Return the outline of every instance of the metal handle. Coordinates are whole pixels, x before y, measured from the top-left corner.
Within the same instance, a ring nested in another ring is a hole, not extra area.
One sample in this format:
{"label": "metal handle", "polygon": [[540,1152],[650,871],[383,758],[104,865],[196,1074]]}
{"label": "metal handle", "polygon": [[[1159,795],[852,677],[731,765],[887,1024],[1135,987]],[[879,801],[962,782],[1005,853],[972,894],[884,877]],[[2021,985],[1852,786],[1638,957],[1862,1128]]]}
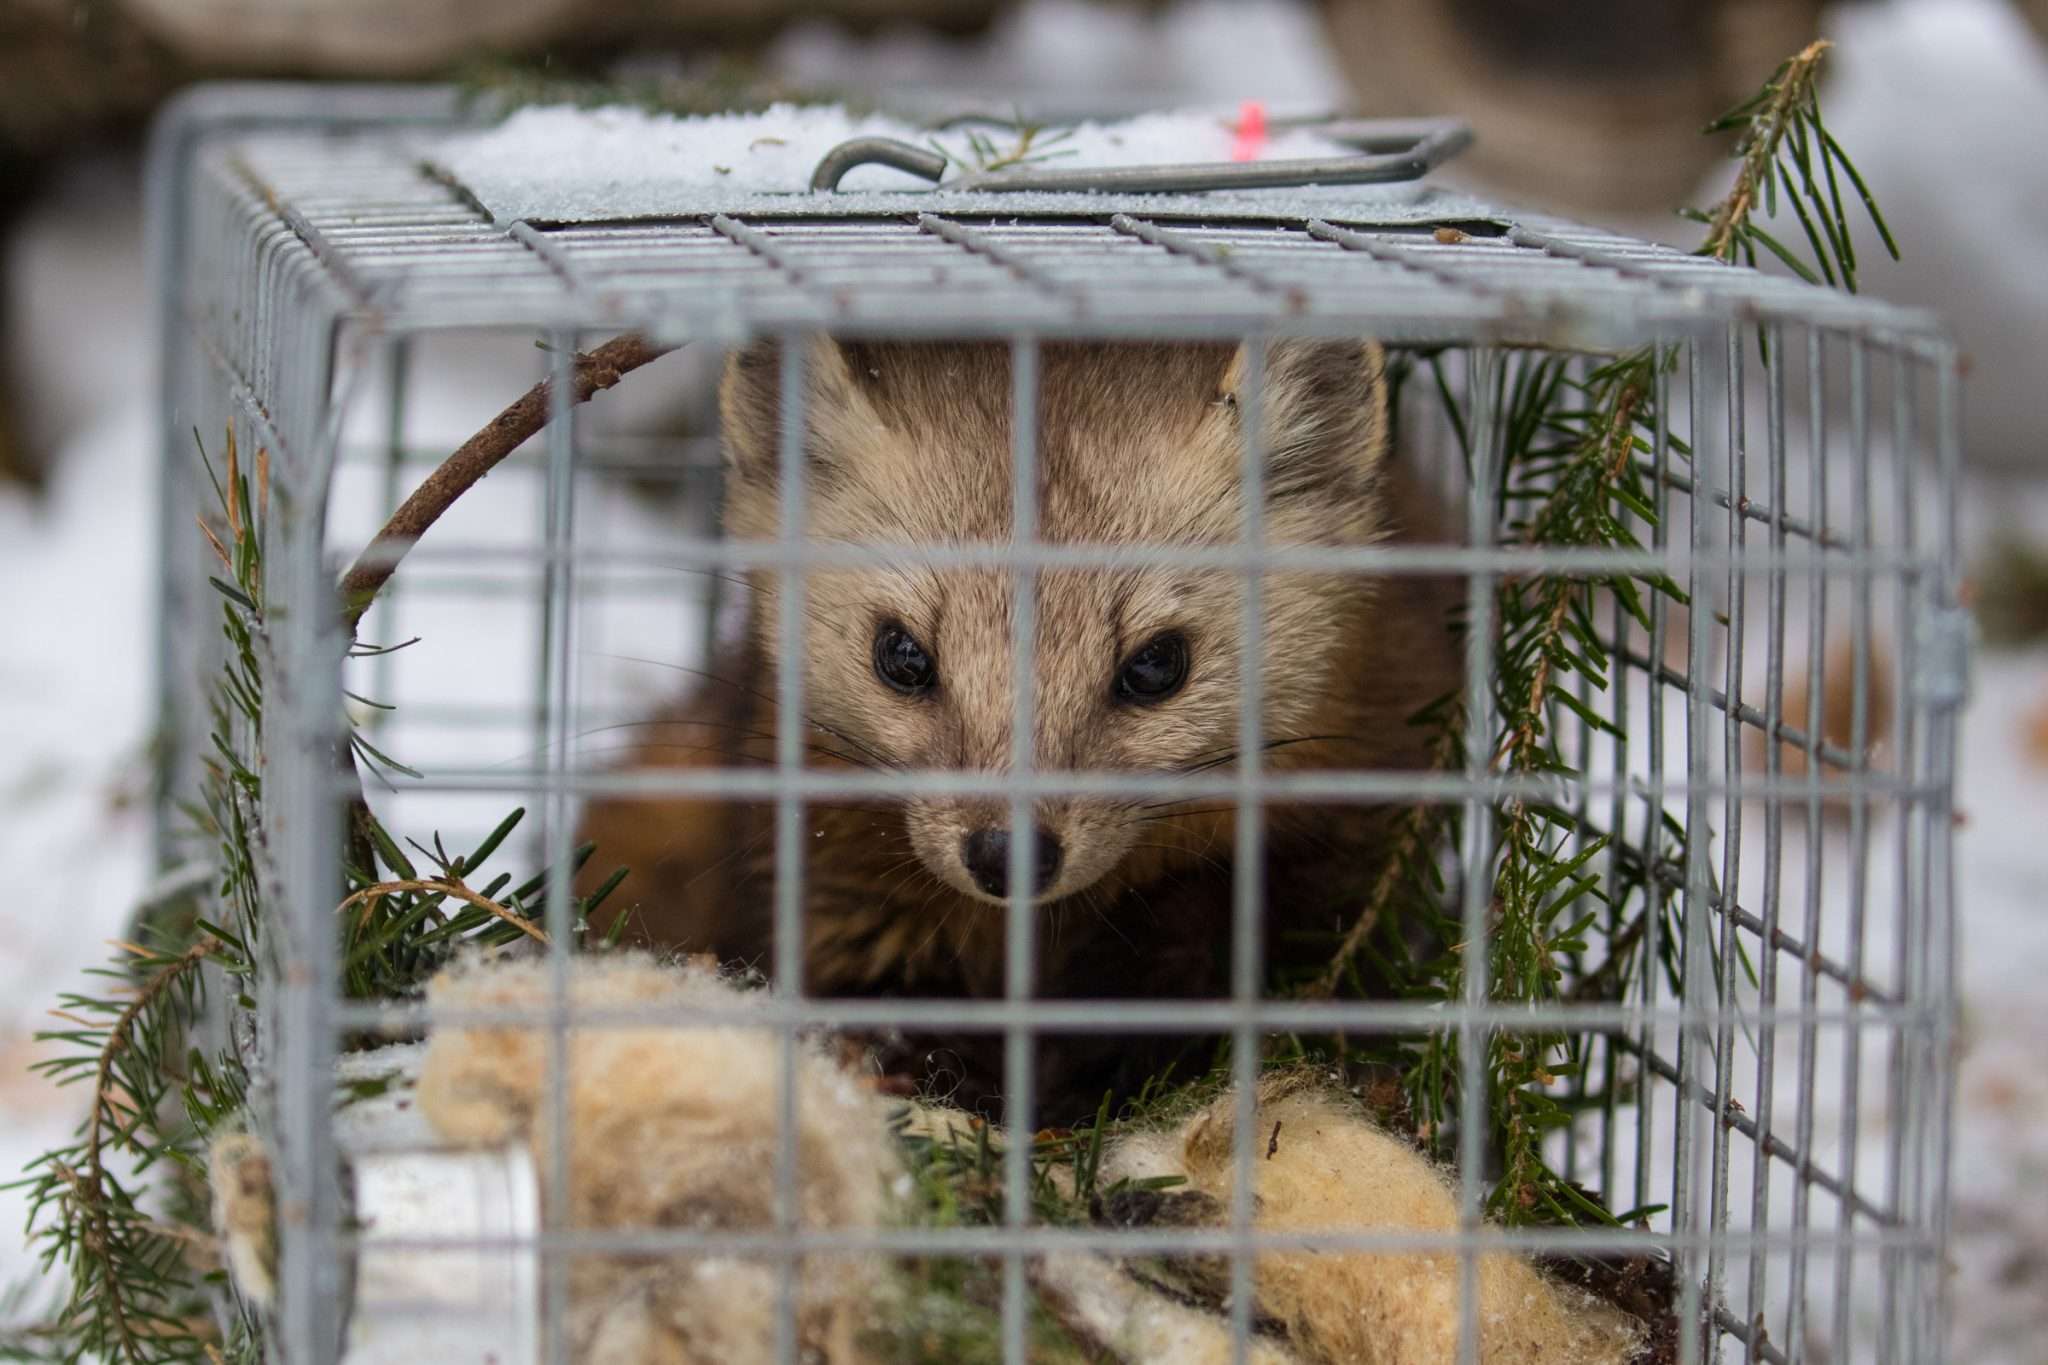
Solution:
{"label": "metal handle", "polygon": [[948,160],[940,153],[895,139],[878,136],[867,136],[848,140],[831,149],[819,162],[809,183],[812,190],[835,190],[846,173],[860,165],[880,164],[911,173],[936,183],[943,177]]}
{"label": "metal handle", "polygon": [[[1095,193],[1158,193],[1303,186],[1317,184],[1392,183],[1417,180],[1464,149],[1473,141],[1469,126],[1452,120],[1378,122],[1353,120],[1329,125],[1343,141],[1355,142],[1368,150],[1357,156],[1087,169],[1024,167],[962,177],[943,186],[948,189],[982,192],[1041,191]],[[836,190],[845,173],[863,164],[884,164],[940,183],[948,163],[944,155],[894,139],[866,136],[839,144],[820,160],[811,180],[812,190]]]}

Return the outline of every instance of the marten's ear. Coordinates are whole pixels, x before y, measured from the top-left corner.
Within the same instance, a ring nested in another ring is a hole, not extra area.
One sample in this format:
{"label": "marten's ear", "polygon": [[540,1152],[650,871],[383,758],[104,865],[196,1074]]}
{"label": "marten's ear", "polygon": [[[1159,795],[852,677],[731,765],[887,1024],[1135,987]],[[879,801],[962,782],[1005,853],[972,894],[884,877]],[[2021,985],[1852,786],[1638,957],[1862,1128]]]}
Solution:
{"label": "marten's ear", "polygon": [[[783,408],[782,377],[783,342],[771,340],[751,344],[729,355],[719,393],[724,448],[728,466],[739,479],[771,487],[778,483]],[[805,457],[813,473],[828,468],[834,443],[832,425],[872,417],[871,406],[855,384],[845,355],[836,340],[819,335],[804,343],[803,383],[806,426]]]}
{"label": "marten's ear", "polygon": [[1231,361],[1223,380],[1221,397],[1243,416],[1256,408],[1261,418],[1267,499],[1278,500],[1307,493],[1365,493],[1374,486],[1389,445],[1389,390],[1384,349],[1375,342],[1289,339],[1268,343],[1256,396],[1247,390],[1252,381],[1248,342]]}

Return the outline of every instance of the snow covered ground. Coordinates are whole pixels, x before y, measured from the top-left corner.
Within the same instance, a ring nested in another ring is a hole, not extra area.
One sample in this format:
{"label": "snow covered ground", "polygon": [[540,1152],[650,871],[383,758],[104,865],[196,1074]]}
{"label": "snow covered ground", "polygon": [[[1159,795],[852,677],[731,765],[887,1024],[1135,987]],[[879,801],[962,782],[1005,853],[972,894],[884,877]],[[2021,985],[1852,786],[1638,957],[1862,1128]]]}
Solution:
{"label": "snow covered ground", "polygon": [[[152,670],[152,396],[132,166],[85,165],[25,223],[6,261],[15,308],[4,344],[31,379],[31,424],[58,449],[54,484],[42,505],[0,490],[0,862],[9,880],[0,983],[0,1180],[76,1121],[77,1101],[26,1076],[30,1035],[54,989],[100,957],[142,883],[148,816],[140,801]],[[1971,428],[2003,463],[2046,454],[2025,416],[2036,358],[2044,311],[2027,312],[2048,288],[2047,187],[2034,138],[2011,115],[2048,101],[2041,51],[1994,0],[1907,0],[1858,14],[1832,120],[1895,211],[1914,261],[1872,279],[1880,291],[1954,307],[1963,337],[1988,352],[1976,378],[2002,395]],[[1967,1032],[1956,1134],[1957,1359],[1967,1365],[2039,1365],[2048,1352],[2048,1107],[2047,913],[2039,812],[2048,808],[2048,774],[2023,743],[2030,715],[2048,704],[2048,654],[1985,655],[1963,731],[1957,868]],[[1080,0],[1034,0],[969,53],[903,34],[863,45],[815,27],[790,34],[776,51],[787,70],[914,82],[941,71],[953,85],[1026,70],[1044,73],[1053,91],[1077,99],[1108,83],[1183,99],[1263,97],[1311,102],[1335,97],[1339,85],[1298,9],[1273,1],[1186,0],[1160,31],[1131,16],[1095,17]],[[1972,490],[1969,535],[2016,523],[2048,536],[2048,487],[1980,476]],[[418,441],[459,438],[497,406],[495,389],[420,394]],[[404,625],[428,640],[406,664],[424,678],[467,657],[457,611],[424,600]],[[585,649],[678,657],[701,622],[672,611],[665,645],[645,644],[645,617],[623,617]],[[1930,109],[1963,109],[1990,158],[1942,158],[1914,140]],[[530,510],[531,486],[494,481],[462,511],[479,524]],[[584,513],[613,519],[623,537],[658,533],[623,497]],[[17,1242],[0,1238],[0,1286],[27,1267]],[[1967,84],[1996,80],[2002,123]],[[1972,245],[1971,223],[2000,225],[1996,250]],[[19,1196],[0,1193],[0,1226],[20,1224]],[[519,752],[527,732],[508,724],[504,755]],[[625,678],[618,699],[665,681]],[[1986,189],[2005,195],[1997,212],[1982,212]],[[1840,1103],[1824,1095],[1825,1123],[1839,1122]],[[1982,165],[2008,166],[1985,187]],[[469,683],[440,699],[472,698]],[[1897,96],[1910,77],[1916,104]]]}
{"label": "snow covered ground", "polygon": [[[0,488],[0,867],[9,868],[4,947],[0,947],[0,1116],[0,1181],[65,1135],[78,1118],[78,1101],[26,1073],[36,1053],[29,1040],[55,993],[102,957],[102,941],[117,933],[143,882],[149,821],[144,743],[151,679],[154,507],[147,460],[153,447],[143,283],[133,169],[125,164],[88,166],[26,222],[7,262],[11,297],[20,309],[7,343],[35,380],[30,429],[61,434],[55,480],[42,506]],[[0,1236],[0,1285],[13,1284],[25,1267],[19,1240]],[[0,1192],[0,1227],[17,1228],[24,1220],[18,1194]]]}

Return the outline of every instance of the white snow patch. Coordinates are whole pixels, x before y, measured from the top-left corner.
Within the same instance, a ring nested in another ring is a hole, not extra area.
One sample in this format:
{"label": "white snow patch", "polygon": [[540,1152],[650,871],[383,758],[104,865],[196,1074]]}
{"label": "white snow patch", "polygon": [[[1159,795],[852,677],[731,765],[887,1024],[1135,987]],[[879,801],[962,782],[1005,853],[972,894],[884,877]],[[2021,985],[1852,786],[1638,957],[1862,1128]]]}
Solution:
{"label": "white snow patch", "polygon": [[[124,163],[83,163],[16,229],[6,261],[10,288],[7,348],[24,377],[30,429],[54,454],[51,484],[40,501],[0,485],[0,865],[7,869],[5,948],[0,959],[0,1185],[37,1154],[66,1139],[81,1112],[79,1090],[59,1090],[26,1068],[50,1052],[30,1040],[60,990],[82,987],[81,969],[104,960],[145,880],[149,821],[144,748],[151,701],[154,561],[153,409],[145,359],[148,328],[132,312],[143,295],[136,204]],[[31,1267],[28,1246],[0,1239],[0,1290],[18,1283]],[[19,1229],[27,1216],[22,1191],[0,1190],[0,1226]]]}
{"label": "white snow patch", "polygon": [[[1890,262],[1870,225],[1852,211],[1865,290],[1891,301],[1936,309],[1952,327],[1972,362],[1966,396],[1970,456],[1975,462],[2043,469],[2048,450],[2040,435],[2040,343],[2048,318],[2048,159],[2042,155],[2041,133],[2048,128],[2048,48],[2009,0],[1907,0],[1889,5],[1843,7],[1834,31],[1833,74],[1824,96],[1829,125],[1876,194],[1902,250],[1902,261]],[[1798,241],[1800,228],[1787,220],[1783,240]]]}
{"label": "white snow patch", "polygon": [[[682,117],[626,108],[533,107],[519,110],[494,129],[445,138],[428,155],[497,217],[557,222],[670,215],[759,194],[808,194],[812,171],[830,150],[853,137],[884,137],[947,154],[949,178],[982,166],[964,127],[934,132],[915,123],[880,115],[855,116],[841,107],[778,104],[762,112]],[[1229,119],[1210,111],[1153,113],[1111,123],[1089,121],[1046,128],[1026,148],[1022,134],[1003,128],[981,128],[1000,157],[1024,154],[1039,168],[1097,168],[1232,160],[1236,135]],[[1260,147],[1257,160],[1356,156],[1357,150],[1306,129],[1275,130]],[[839,186],[845,192],[930,189],[932,182],[886,166],[866,165],[849,172]]]}
{"label": "white snow patch", "polygon": [[392,1044],[342,1056],[335,1065],[338,1089],[334,1128],[336,1144],[349,1153],[385,1149],[409,1150],[433,1147],[437,1140],[433,1129],[414,1102],[417,1082],[428,1044],[423,1041]]}

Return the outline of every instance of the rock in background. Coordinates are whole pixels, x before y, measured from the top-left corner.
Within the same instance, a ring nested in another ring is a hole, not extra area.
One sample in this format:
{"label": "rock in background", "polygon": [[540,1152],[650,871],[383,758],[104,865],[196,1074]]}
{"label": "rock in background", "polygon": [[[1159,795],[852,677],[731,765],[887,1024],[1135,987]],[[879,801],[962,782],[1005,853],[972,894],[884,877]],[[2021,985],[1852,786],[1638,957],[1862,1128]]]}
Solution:
{"label": "rock in background", "polygon": [[1321,0],[1330,40],[1362,114],[1386,115],[1456,114],[1470,121],[1478,136],[1462,167],[1506,197],[1592,218],[1660,212],[1685,201],[1727,150],[1726,142],[1700,136],[1701,127],[1754,92],[1774,66],[1818,36],[1822,0],[1583,0],[1564,7],[1545,0]]}

